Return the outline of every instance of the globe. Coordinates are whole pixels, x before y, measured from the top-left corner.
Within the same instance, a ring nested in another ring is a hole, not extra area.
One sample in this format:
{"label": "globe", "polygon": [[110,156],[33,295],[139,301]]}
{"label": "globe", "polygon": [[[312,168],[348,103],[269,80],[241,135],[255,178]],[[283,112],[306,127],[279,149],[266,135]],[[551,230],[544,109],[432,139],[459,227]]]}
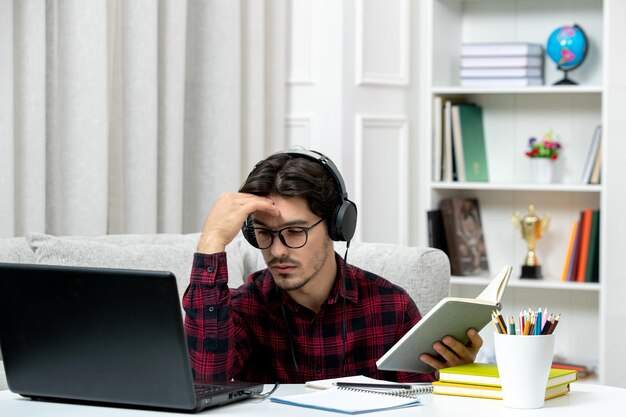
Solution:
{"label": "globe", "polygon": [[573,25],[567,25],[556,28],[550,35],[547,41],[546,51],[548,55],[556,64],[558,69],[564,71],[564,78],[554,84],[556,85],[569,84],[578,84],[567,77],[567,72],[576,68],[582,64],[587,54],[589,44],[585,33],[579,25]]}

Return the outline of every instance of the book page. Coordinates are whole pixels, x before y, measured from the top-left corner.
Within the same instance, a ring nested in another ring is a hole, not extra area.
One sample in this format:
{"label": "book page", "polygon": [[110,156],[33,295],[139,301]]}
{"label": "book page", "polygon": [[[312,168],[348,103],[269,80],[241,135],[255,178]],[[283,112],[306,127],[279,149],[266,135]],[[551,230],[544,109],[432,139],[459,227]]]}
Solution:
{"label": "book page", "polygon": [[487,287],[475,298],[477,299],[491,302],[494,304],[499,304],[502,297],[512,271],[512,266],[506,265]]}

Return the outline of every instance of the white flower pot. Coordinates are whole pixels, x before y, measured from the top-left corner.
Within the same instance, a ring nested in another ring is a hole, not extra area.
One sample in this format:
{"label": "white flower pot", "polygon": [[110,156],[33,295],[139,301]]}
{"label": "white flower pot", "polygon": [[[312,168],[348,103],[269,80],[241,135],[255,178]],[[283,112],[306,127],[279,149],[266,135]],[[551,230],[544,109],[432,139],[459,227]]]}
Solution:
{"label": "white flower pot", "polygon": [[552,183],[553,179],[554,164],[554,160],[547,158],[531,158],[530,161],[531,169],[531,173],[533,178],[536,183],[547,184]]}

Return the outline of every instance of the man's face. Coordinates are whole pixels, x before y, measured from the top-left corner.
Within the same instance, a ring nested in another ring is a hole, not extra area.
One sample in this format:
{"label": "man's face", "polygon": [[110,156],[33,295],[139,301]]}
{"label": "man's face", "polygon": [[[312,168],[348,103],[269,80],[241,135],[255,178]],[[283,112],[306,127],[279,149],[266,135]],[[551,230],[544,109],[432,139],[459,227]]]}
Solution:
{"label": "man's face", "polygon": [[[314,283],[316,279],[325,273],[329,272],[329,259],[333,259],[334,248],[327,232],[326,223],[323,222],[308,231],[308,241],[303,247],[295,249],[285,246],[278,236],[274,235],[273,245],[262,251],[264,259],[279,288],[287,291],[291,290],[306,289],[307,284]],[[280,211],[279,217],[260,212],[254,213],[254,226],[275,230],[290,226],[309,227],[319,221],[320,217],[311,212],[305,199],[301,197],[295,197],[287,199],[276,196],[269,196]]]}

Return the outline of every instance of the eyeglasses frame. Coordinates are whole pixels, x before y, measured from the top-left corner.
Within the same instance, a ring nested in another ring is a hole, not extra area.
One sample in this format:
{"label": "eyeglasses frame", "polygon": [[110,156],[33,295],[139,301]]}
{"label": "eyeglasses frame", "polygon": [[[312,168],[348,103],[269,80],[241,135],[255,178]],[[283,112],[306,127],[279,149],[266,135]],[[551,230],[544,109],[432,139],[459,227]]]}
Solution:
{"label": "eyeglasses frame", "polygon": [[[260,247],[257,240],[257,248],[262,250],[270,248],[273,244],[275,240],[275,235],[277,235],[282,244],[288,248],[293,249],[298,249],[304,247],[308,242],[308,237],[309,231],[322,222],[325,218],[321,218],[317,222],[310,226],[287,226],[277,230],[274,230],[262,227],[249,227],[255,231],[255,237],[256,235],[256,230],[262,230],[270,233],[271,238],[270,243],[267,247]],[[294,247],[287,244],[282,232],[288,229],[292,229],[294,228],[298,228],[303,230],[305,234],[305,239],[304,243],[300,246]]]}

